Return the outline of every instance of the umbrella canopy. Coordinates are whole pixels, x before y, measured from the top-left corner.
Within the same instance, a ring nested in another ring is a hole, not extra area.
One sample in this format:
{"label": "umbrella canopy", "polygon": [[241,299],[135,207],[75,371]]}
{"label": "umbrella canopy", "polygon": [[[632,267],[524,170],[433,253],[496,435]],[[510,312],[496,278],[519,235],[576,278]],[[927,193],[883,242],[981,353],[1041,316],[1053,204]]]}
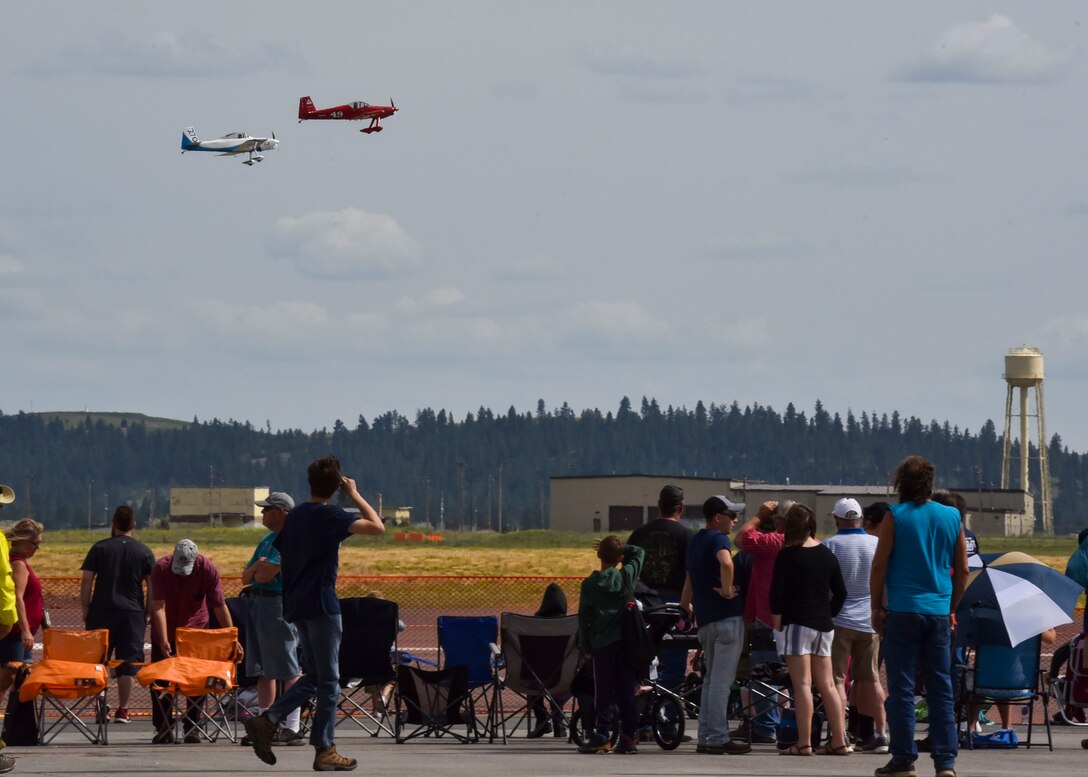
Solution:
{"label": "umbrella canopy", "polygon": [[[1073,622],[1073,611],[1083,589],[1063,574],[1025,553],[1014,551],[1000,554],[982,554],[983,568],[971,570],[964,596],[957,610],[957,619],[970,628],[982,618],[987,622],[978,635],[987,643],[1003,636],[999,644],[1014,646],[1053,627]],[[995,627],[993,614],[982,616],[980,610],[998,611],[1003,629]]]}

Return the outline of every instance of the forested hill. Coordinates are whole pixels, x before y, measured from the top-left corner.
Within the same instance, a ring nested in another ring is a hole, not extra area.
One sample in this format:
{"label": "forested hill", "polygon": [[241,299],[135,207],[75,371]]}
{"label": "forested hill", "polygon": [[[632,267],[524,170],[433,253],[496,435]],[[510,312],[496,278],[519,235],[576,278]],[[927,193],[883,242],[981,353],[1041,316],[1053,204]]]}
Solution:
{"label": "forested hill", "polygon": [[[666,407],[645,398],[637,410],[625,396],[615,412],[575,411],[567,405],[549,411],[542,399],[534,412],[480,410],[457,420],[444,410],[420,409],[412,420],[392,410],[369,421],[360,416],[352,427],[338,420],[332,428],[309,433],[255,428],[252,424],[220,420],[172,424],[86,415],[79,420],[35,414],[0,415],[0,482],[14,486],[20,500],[2,515],[5,519],[25,515],[29,495],[33,515],[54,528],[87,524],[89,498],[94,522],[100,524],[118,502],[129,501],[147,517],[154,492],[157,516],[167,512],[169,486],[268,486],[305,497],[306,463],[332,451],[370,500],[381,492],[384,505],[412,505],[416,520],[437,523],[442,509],[446,526],[497,524],[500,465],[505,527],[538,528],[547,518],[548,476],[638,473],[738,478],[793,483],[882,484],[905,454],[922,454],[936,462],[940,487],[998,487],[1003,444],[992,421],[974,433],[949,424],[868,412],[831,415],[818,401],[810,416],[790,405],[781,414],[768,406],[697,404],[694,409]],[[1082,529],[1088,468],[1085,456],[1066,449],[1057,434],[1049,442],[1056,531],[1067,532]]]}

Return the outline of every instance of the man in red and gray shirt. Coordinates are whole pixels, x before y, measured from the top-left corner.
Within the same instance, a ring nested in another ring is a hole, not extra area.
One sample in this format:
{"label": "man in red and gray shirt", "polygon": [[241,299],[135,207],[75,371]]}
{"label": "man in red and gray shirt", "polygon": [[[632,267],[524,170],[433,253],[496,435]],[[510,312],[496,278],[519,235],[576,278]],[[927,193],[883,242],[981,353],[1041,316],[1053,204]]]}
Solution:
{"label": "man in red and gray shirt", "polygon": [[[234,626],[224,597],[217,568],[207,557],[197,552],[197,546],[192,540],[182,539],[176,544],[174,552],[157,561],[151,573],[151,638],[152,662],[173,655],[176,648],[175,636],[177,627],[206,628],[209,622],[209,609],[213,612],[220,628]],[[172,700],[169,695],[153,694],[153,720],[155,731],[153,743],[164,744],[173,742],[173,724],[170,709]],[[201,742],[200,734],[194,730],[192,704],[183,722],[186,743]]]}
{"label": "man in red and gray shirt", "polygon": [[[776,558],[784,543],[781,522],[785,511],[792,502],[779,504],[775,501],[764,501],[754,516],[741,525],[735,535],[735,545],[752,557],[752,567],[748,583],[743,615],[750,647],[749,666],[782,661],[774,644],[770,606],[770,588]],[[752,731],[738,730],[732,735],[738,738],[751,738],[752,743],[768,743],[774,741],[779,717],[777,703],[760,703],[751,719]]]}

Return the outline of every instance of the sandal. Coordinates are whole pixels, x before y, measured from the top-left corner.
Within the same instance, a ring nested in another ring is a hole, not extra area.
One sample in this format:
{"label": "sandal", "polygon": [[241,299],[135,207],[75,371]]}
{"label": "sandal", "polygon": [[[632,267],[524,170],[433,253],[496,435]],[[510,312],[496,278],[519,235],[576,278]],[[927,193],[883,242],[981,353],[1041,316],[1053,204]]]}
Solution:
{"label": "sandal", "polygon": [[788,756],[809,756],[813,755],[813,749],[811,745],[806,745],[802,746],[795,744],[783,750],[779,750],[779,755]]}
{"label": "sandal", "polygon": [[830,743],[816,751],[819,755],[848,756],[853,753],[853,749],[848,743],[838,747],[832,747]]}

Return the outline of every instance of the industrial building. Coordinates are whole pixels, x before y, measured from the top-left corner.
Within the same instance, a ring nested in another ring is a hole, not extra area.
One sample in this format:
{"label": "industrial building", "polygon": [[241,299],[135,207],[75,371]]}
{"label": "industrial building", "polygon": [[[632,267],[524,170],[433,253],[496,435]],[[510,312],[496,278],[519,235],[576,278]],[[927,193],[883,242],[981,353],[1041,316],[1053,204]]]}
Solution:
{"label": "industrial building", "polygon": [[[732,501],[746,503],[749,517],[763,501],[793,499],[813,509],[817,519],[820,535],[825,536],[835,531],[831,510],[838,499],[848,497],[856,498],[863,507],[878,501],[894,501],[895,495],[889,486],[791,485],[759,483],[728,478],[699,478],[636,474],[601,476],[557,476],[550,479],[551,506],[550,527],[556,530],[626,533],[658,516],[657,499],[662,487],[670,483],[684,489],[686,498],[683,522],[693,528],[703,527],[702,503],[712,495],[723,495]],[[1007,489],[958,490],[966,500],[973,530],[980,536],[1018,536],[1033,534],[1035,506],[1031,495],[1023,491]]]}
{"label": "industrial building", "polygon": [[172,524],[205,524],[215,526],[263,525],[260,507],[256,506],[255,501],[266,499],[270,492],[269,486],[253,487],[223,487],[174,487],[170,489],[170,500],[169,519]]}

